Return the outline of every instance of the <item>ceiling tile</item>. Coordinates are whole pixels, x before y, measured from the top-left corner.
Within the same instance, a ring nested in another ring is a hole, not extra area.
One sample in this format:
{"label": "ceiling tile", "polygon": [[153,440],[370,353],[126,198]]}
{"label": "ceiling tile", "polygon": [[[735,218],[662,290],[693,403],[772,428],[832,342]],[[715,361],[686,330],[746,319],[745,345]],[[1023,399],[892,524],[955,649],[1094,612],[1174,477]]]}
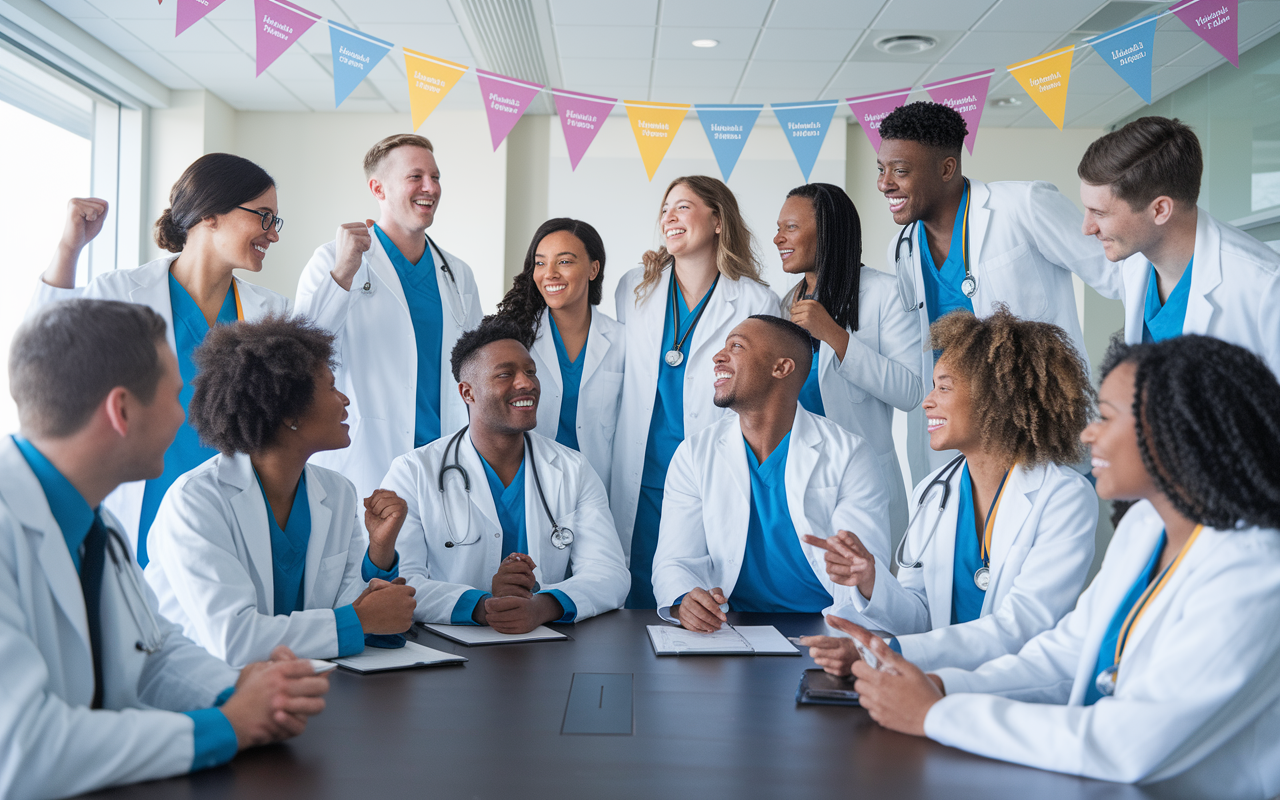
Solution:
{"label": "ceiling tile", "polygon": [[362,99],[350,97],[336,111],[340,113],[391,113],[396,110],[385,99]]}
{"label": "ceiling tile", "polygon": [[755,53],[755,60],[785,61],[804,60],[843,60],[857,42],[860,34],[855,31],[836,29],[779,29],[767,28]]}
{"label": "ceiling tile", "polygon": [[647,85],[649,81],[651,59],[606,59],[562,58],[561,63],[561,72],[567,88],[572,88],[580,84],[595,83],[611,83],[619,85]]}
{"label": "ceiling tile", "polygon": [[1059,35],[1072,30],[1089,18],[1104,4],[1103,0],[1055,0],[1051,3],[1040,0],[1020,0],[1016,2],[1005,0],[974,29],[978,31],[1005,32],[1017,33],[1030,31],[1049,32]]}
{"label": "ceiling tile", "polygon": [[119,53],[125,58],[162,83],[170,89],[179,90],[191,90],[203,88],[201,84],[159,53],[152,50],[143,51],[126,51]]}
{"label": "ceiling tile", "polygon": [[649,27],[588,26],[557,26],[555,31],[557,50],[560,57],[609,59],[614,58],[651,58],[653,53],[654,28]]}
{"label": "ceiling tile", "polygon": [[1198,45],[1186,51],[1175,59],[1171,59],[1171,63],[1178,66],[1204,69],[1217,66],[1223,63],[1227,63],[1225,58],[1208,44],[1201,41]]}
{"label": "ceiling tile", "polygon": [[847,0],[777,0],[768,28],[788,29],[792,28],[823,29],[839,28],[846,29],[864,29],[869,25],[883,4],[878,0],[851,2]]}
{"label": "ceiling tile", "polygon": [[900,64],[906,63],[935,64],[966,32],[961,30],[930,30],[927,35],[936,40],[936,46],[920,53],[907,55],[886,53],[876,48],[874,43],[888,37],[913,34],[911,30],[878,28],[868,31],[850,60],[866,62],[880,62]]}
{"label": "ceiling tile", "polygon": [[1154,73],[1152,79],[1152,85],[1153,97],[1161,97],[1189,82],[1200,75],[1204,71],[1194,67],[1171,65],[1157,69]]}
{"label": "ceiling tile", "polygon": [[167,8],[162,5],[148,2],[136,2],[132,0],[90,0],[93,6],[106,17],[114,19],[169,19],[172,25],[175,16],[174,5]]}
{"label": "ceiling tile", "polygon": [[[659,59],[735,60],[744,63],[749,57],[758,36],[758,28],[721,28],[709,34],[706,28],[692,27],[663,26],[659,33],[657,54]],[[697,48],[692,45],[693,40],[708,37],[718,40],[719,44],[712,48]],[[568,54],[562,45],[560,52],[563,57]]]}
{"label": "ceiling tile", "polygon": [[1245,0],[1239,5],[1240,28],[1242,35],[1242,39],[1246,38],[1275,24],[1280,22],[1280,4],[1272,0]]}
{"label": "ceiling tile", "polygon": [[412,24],[400,25],[384,22],[362,24],[361,29],[371,35],[391,42],[396,45],[464,64],[473,65],[475,60],[458,25],[434,25]]}
{"label": "ceiling tile", "polygon": [[833,93],[843,98],[863,95],[881,91],[886,91],[916,85],[927,66],[920,64],[896,64],[876,62],[849,62],[844,65],[832,85]]}
{"label": "ceiling tile", "polygon": [[677,86],[722,87],[735,88],[743,73],[743,63],[736,61],[707,61],[676,59],[659,59],[654,67],[653,80],[656,85]]}
{"label": "ceiling tile", "polygon": [[76,20],[77,25],[105,44],[112,49],[118,52],[127,50],[134,51],[151,49],[149,45],[124,28],[117,22],[110,19],[82,19]]}
{"label": "ceiling tile", "polygon": [[885,11],[876,21],[877,28],[900,28],[910,30],[968,30],[997,0],[951,0],[947,2],[929,3],[926,10],[918,0],[893,0]]}
{"label": "ceiling tile", "polygon": [[[605,97],[613,97],[619,101],[613,109],[614,113],[625,113],[622,100],[643,101],[650,100],[648,85],[625,85],[592,83],[567,87],[574,91]],[[662,101],[655,98],[658,103]]]}
{"label": "ceiling tile", "polygon": [[550,0],[553,21],[556,26],[573,25],[612,26],[654,26],[657,21],[658,0],[629,0],[625,3],[603,3],[598,0]]}
{"label": "ceiling tile", "polygon": [[[733,87],[710,88],[679,85],[671,85],[661,86],[655,85],[652,91],[653,101],[660,102],[700,104],[726,104],[732,102]],[[692,120],[686,119],[686,125]]]}
{"label": "ceiling tile", "polygon": [[243,54],[244,50],[235,42],[230,39],[216,26],[207,20],[190,27],[179,36],[174,37],[174,24],[172,20],[126,20],[121,23],[125,29],[152,49],[162,53],[175,52],[202,53],[228,53]]}
{"label": "ceiling tile", "polygon": [[1006,32],[976,32],[971,32],[947,53],[941,62],[984,62],[996,66],[1004,66],[1031,58],[1043,52],[1057,39],[1058,33],[1023,32],[1012,35]]}
{"label": "ceiling tile", "polygon": [[784,97],[775,97],[779,102],[811,100],[828,82],[840,66],[839,61],[819,61],[815,62],[798,61],[794,62],[754,62],[748,67],[743,84],[744,88],[770,88],[787,90]]}
{"label": "ceiling tile", "polygon": [[763,24],[770,5],[769,0],[698,0],[698,2],[667,2],[661,6],[661,26],[702,27],[707,28],[707,36],[714,39],[717,30],[737,27],[758,28]]}
{"label": "ceiling tile", "polygon": [[63,16],[69,19],[96,18],[103,18],[107,16],[100,10],[85,0],[45,0],[45,4]]}
{"label": "ceiling tile", "polygon": [[322,81],[331,83],[332,79],[327,72],[317,62],[316,57],[297,47],[293,47],[286,51],[269,66],[263,75],[269,74],[277,79],[289,84],[294,81]]}
{"label": "ceiling tile", "polygon": [[[457,22],[446,0],[413,0],[409,3],[404,0],[334,0],[335,4],[344,12],[349,19],[358,24],[369,22],[387,22],[401,24],[452,24]],[[309,6],[304,6],[311,10],[320,11]]]}

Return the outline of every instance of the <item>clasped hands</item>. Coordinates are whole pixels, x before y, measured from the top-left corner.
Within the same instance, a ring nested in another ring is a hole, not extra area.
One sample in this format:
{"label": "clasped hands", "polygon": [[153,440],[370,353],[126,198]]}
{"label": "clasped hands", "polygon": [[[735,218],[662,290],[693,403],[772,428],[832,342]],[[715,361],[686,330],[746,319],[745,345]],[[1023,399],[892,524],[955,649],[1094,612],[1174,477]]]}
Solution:
{"label": "clasped hands", "polygon": [[528,554],[512,553],[503,560],[491,581],[491,597],[477,603],[471,619],[479,625],[488,625],[498,632],[515,634],[530,632],[540,625],[560,619],[565,613],[558,600],[550,594],[537,592],[537,582],[534,572],[537,566]]}

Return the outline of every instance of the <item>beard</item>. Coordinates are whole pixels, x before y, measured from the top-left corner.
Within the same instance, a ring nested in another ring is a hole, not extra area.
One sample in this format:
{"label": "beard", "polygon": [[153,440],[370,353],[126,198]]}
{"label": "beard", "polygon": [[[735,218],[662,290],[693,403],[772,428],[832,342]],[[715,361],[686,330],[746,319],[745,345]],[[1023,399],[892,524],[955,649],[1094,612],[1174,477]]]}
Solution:
{"label": "beard", "polygon": [[721,408],[734,408],[737,402],[736,391],[731,391],[723,395],[717,394],[713,396],[713,402],[716,407]]}

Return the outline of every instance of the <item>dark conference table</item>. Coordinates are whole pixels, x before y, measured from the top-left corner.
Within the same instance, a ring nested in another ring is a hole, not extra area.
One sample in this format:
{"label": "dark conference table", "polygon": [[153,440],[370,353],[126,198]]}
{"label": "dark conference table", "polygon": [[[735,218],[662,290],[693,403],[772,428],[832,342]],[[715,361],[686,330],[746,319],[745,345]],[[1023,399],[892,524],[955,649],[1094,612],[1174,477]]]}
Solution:
{"label": "dark conference table", "polygon": [[[560,628],[573,640],[476,647],[458,645],[423,630],[416,635],[419,644],[469,657],[465,664],[364,675],[335,670],[325,712],[311,720],[305,734],[286,743],[242,753],[228,765],[178,778],[104,791],[90,796],[117,798],[432,798],[775,798],[779,797],[958,798],[1163,798],[1167,792],[1077,778],[997,762],[878,727],[860,707],[798,706],[793,698],[803,669],[815,666],[807,656],[655,656],[644,628],[659,621],[653,611],[621,610]],[[633,733],[622,735],[570,735],[561,733],[575,672],[584,686],[594,672],[633,676]],[[825,632],[820,615],[730,614],[731,624],[772,624],[788,636]]]}

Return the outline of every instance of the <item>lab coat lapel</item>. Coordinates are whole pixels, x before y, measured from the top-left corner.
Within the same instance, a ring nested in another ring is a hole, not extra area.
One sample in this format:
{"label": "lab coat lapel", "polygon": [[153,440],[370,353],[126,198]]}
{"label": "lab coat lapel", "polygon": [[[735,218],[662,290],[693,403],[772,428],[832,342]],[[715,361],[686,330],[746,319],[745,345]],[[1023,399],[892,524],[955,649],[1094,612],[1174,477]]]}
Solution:
{"label": "lab coat lapel", "polygon": [[129,293],[130,302],[147,306],[159,313],[167,323],[166,338],[171,349],[176,352],[176,342],[171,298],[169,290],[168,277],[170,267],[179,255],[175,254],[171,257],[162,258],[129,273],[134,284]]}
{"label": "lab coat lapel", "polygon": [[[559,392],[563,392],[563,382],[558,368],[559,362],[550,320],[550,310],[544,310],[540,320],[536,338],[531,350],[547,367],[546,373],[539,373],[539,380],[544,383],[551,381]],[[589,347],[590,335],[587,342]]]}
{"label": "lab coat lapel", "polygon": [[24,528],[37,534],[40,538],[37,548],[41,567],[52,592],[64,614],[72,623],[84,645],[84,657],[91,658],[86,611],[79,577],[62,532],[53,515],[39,481],[11,438],[5,436],[0,441],[0,474],[6,475],[6,480],[0,483],[0,497]]}
{"label": "lab coat lapel", "polygon": [[582,386],[586,385],[593,374],[600,365],[613,342],[604,325],[597,323],[602,313],[595,307],[591,308],[591,326],[587,341],[581,381]]}
{"label": "lab coat lapel", "polygon": [[274,578],[267,505],[248,456],[243,453],[231,457],[221,456],[219,466],[219,479],[228,495],[234,516],[254,573],[262,589],[268,614],[274,614]]}
{"label": "lab coat lapel", "polygon": [[686,352],[691,361],[704,347],[713,346],[717,351],[725,345],[717,334],[725,324],[734,318],[735,305],[740,296],[740,288],[737,281],[721,276],[692,335],[692,341]]}
{"label": "lab coat lapel", "polygon": [[[525,526],[529,549],[528,553],[536,565],[535,576],[541,584],[544,580],[542,571],[543,557],[542,548],[550,544],[551,526],[540,499],[534,472],[526,462],[525,477]],[[559,510],[559,489],[564,486],[564,477],[559,453],[545,439],[534,444],[533,455],[547,500],[553,511]]]}
{"label": "lab coat lapel", "polygon": [[[726,420],[716,446],[715,460],[708,467],[712,472],[712,489],[703,499],[703,504],[712,503],[721,507],[710,511],[711,519],[719,517],[724,521],[717,538],[724,542],[724,553],[736,557],[739,569],[745,549],[750,519],[751,501],[751,490],[745,445],[738,419],[734,414]],[[707,530],[709,546],[713,531]],[[704,511],[704,526],[709,513]],[[736,569],[734,579],[725,583],[736,583]],[[731,592],[731,588],[725,585],[726,592]],[[715,558],[714,549],[711,554]]]}
{"label": "lab coat lapel", "polygon": [[318,607],[325,604],[314,604],[310,602],[312,597],[318,595],[329,597],[337,597],[337,586],[316,586],[316,579],[319,573],[320,563],[326,552],[327,539],[331,532],[332,511],[330,506],[337,498],[330,498],[313,466],[307,465],[305,469],[308,503],[311,525],[309,535],[304,574],[304,606],[309,607]]}
{"label": "lab coat lapel", "polygon": [[1208,213],[1202,208],[1198,208],[1196,240],[1190,290],[1183,328],[1183,334],[1205,334],[1208,330],[1215,308],[1209,296],[1222,282],[1221,247],[1221,234]]}
{"label": "lab coat lapel", "polygon": [[[451,277],[453,268],[449,265],[449,272],[445,272],[446,256],[428,237],[428,250],[432,255],[439,296],[442,304],[442,312],[448,312],[449,316],[444,318],[446,326],[452,322],[452,327],[460,333],[467,316],[466,305],[455,277]],[[454,335],[450,340],[457,339]]]}
{"label": "lab coat lapel", "polygon": [[959,505],[966,500],[961,497],[960,487],[963,468],[956,470],[950,481],[950,496],[940,517],[934,495],[941,495],[941,488],[935,489],[925,504],[932,518],[926,522],[927,526],[938,523],[930,550],[923,559],[924,578],[929,601],[932,629],[938,629],[950,625],[957,521]]}
{"label": "lab coat lapel", "polygon": [[265,316],[269,309],[264,297],[254,286],[237,278],[235,280],[243,314],[242,319],[246,321],[256,321]]}
{"label": "lab coat lapel", "polygon": [[[990,196],[990,191],[985,183],[970,178],[969,197],[969,248],[970,268],[974,275],[978,275],[978,266],[981,262],[982,249],[985,242],[991,211],[986,206]],[[979,286],[981,292],[981,285],[986,281],[980,281]]]}
{"label": "lab coat lapel", "polygon": [[468,430],[466,437],[466,446],[460,448],[459,458],[470,479],[472,489],[469,496],[472,504],[490,524],[489,531],[502,529],[496,510],[496,502],[491,493],[484,466]]}
{"label": "lab coat lapel", "polygon": [[1151,264],[1142,253],[1137,253],[1125,260],[1121,265],[1124,292],[1125,322],[1125,342],[1136,343],[1143,340],[1145,301],[1151,274]]}
{"label": "lab coat lapel", "polygon": [[1027,524],[1035,499],[1042,487],[1048,473],[1046,468],[1038,467],[1029,471],[1015,465],[1008,477],[1008,484],[1004,490],[996,516],[992,537],[990,558],[991,582],[984,601],[984,613],[991,608],[998,593],[1004,567],[1014,542],[1024,535],[1031,535]]}
{"label": "lab coat lapel", "polygon": [[[363,260],[368,269],[398,301],[407,315],[408,313],[407,299],[397,273],[381,243],[380,239],[375,232],[370,231],[372,241],[370,249],[365,253]],[[360,291],[360,287],[353,284],[353,290]],[[361,276],[357,273],[356,282],[360,281]]]}
{"label": "lab coat lapel", "polygon": [[830,580],[826,573],[825,561],[821,551],[803,543],[803,535],[810,534],[824,538],[835,531],[814,531],[805,513],[805,496],[815,469],[823,451],[824,443],[812,415],[797,404],[785,469],[785,486],[789,514],[802,550],[820,582],[824,584]]}

